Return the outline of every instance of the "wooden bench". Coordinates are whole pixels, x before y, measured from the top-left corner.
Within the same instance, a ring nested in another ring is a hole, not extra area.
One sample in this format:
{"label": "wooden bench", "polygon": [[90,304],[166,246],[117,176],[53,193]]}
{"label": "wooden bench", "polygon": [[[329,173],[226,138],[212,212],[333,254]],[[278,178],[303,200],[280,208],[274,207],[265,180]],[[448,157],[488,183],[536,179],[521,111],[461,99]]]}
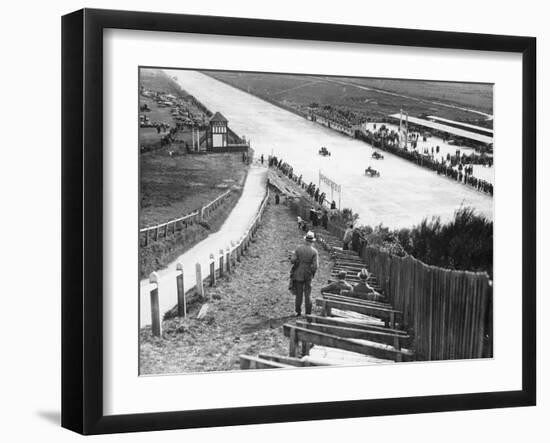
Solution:
{"label": "wooden bench", "polygon": [[316,305],[321,307],[323,311],[323,316],[331,316],[330,312],[332,308],[359,313],[365,315],[378,318],[384,321],[385,325],[394,329],[396,324],[397,317],[403,314],[399,311],[383,307],[373,306],[362,303],[356,303],[344,302],[339,300],[329,299],[316,299]]}
{"label": "wooden bench", "polygon": [[[376,291],[381,293],[383,291],[382,290],[378,285],[369,283],[370,286]],[[353,285],[359,283],[359,280],[355,279],[350,279],[346,278],[346,281],[351,284],[353,283]],[[329,284],[338,280],[336,277],[335,277],[327,279]]]}
{"label": "wooden bench", "polygon": [[314,315],[306,315],[305,319],[315,323],[347,327],[351,327],[357,329],[371,330],[406,336],[408,335],[406,331],[399,329],[393,329],[382,326],[376,325],[370,323],[355,319],[347,319],[335,317],[325,317]]}
{"label": "wooden bench", "polygon": [[353,294],[345,295],[340,295],[329,293],[323,292],[322,294],[323,298],[335,300],[350,303],[366,304],[366,305],[388,309],[393,309],[393,306],[391,304],[379,301],[374,301],[366,300],[357,296],[353,296]]}
{"label": "wooden bench", "polygon": [[289,337],[290,341],[289,346],[289,353],[291,357],[296,357],[297,353],[297,348],[299,343],[305,344],[304,348],[308,351],[310,344],[335,348],[370,356],[381,359],[397,361],[411,361],[413,357],[413,353],[407,350],[399,350],[392,347],[359,342],[354,339],[339,337],[335,335],[317,331],[293,325],[285,324],[283,328],[285,336]]}
{"label": "wooden bench", "polygon": [[359,328],[355,328],[352,326],[331,325],[320,323],[304,321],[297,321],[296,326],[315,331],[334,335],[339,337],[348,338],[352,338],[366,340],[392,346],[397,350],[401,349],[402,345],[410,341],[410,337],[407,335],[386,332],[378,330]]}

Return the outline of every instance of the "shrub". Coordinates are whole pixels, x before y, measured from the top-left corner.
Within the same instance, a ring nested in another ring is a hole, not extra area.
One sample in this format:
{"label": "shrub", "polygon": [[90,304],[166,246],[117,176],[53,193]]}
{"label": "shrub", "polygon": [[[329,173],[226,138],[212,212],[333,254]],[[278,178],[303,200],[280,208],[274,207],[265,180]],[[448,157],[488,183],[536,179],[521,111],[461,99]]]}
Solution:
{"label": "shrub", "polygon": [[381,225],[374,228],[365,225],[360,228],[363,237],[369,246],[373,246],[395,255],[402,256],[409,254],[427,264],[450,269],[486,272],[492,277],[493,267],[493,223],[477,213],[471,207],[461,207],[454,214],[453,219],[443,224],[440,217],[427,218],[412,228],[405,228],[392,231]]}

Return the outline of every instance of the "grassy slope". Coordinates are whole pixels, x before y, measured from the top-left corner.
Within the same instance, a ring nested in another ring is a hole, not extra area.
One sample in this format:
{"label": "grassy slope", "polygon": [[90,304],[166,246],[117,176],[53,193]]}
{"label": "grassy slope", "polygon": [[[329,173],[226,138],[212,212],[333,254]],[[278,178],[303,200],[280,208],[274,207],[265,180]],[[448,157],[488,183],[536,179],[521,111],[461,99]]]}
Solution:
{"label": "grassy slope", "polygon": [[[423,113],[436,114],[441,117],[472,122],[480,119],[480,115],[427,102],[429,100],[465,107],[488,113],[492,112],[492,85],[403,80],[366,79],[360,78],[329,78],[284,74],[265,74],[209,71],[208,74],[257,95],[299,108],[306,106],[313,102],[323,105],[327,104],[345,107],[368,116],[380,116],[398,112],[402,108],[407,109],[411,115],[418,115]],[[369,91],[328,81],[334,79],[395,92],[413,97],[412,99],[397,97],[375,91]]]}
{"label": "grassy slope", "polygon": [[161,222],[165,222],[178,217],[204,205],[218,196],[233,186],[242,187],[246,176],[247,168],[242,162],[240,153],[234,154],[229,153],[200,155],[186,155],[170,157],[167,152],[168,147],[160,150],[143,154],[140,158],[140,176],[141,197],[140,226],[143,227]]}

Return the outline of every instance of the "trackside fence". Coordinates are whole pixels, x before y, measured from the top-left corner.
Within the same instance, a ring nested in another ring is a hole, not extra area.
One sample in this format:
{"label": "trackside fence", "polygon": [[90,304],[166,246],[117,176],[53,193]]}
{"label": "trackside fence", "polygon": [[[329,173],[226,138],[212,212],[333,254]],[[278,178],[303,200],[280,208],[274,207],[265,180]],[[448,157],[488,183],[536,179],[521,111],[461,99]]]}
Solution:
{"label": "trackside fence", "polygon": [[418,360],[438,360],[492,357],[492,319],[492,284],[488,275],[484,273],[451,270],[427,265],[411,256],[398,257],[371,247],[364,246],[360,254],[370,271],[374,273],[389,303],[393,304],[394,308],[403,312],[403,327],[414,333],[414,349]]}
{"label": "trackside fence", "polygon": [[181,217],[153,226],[146,227],[139,230],[140,240],[141,245],[146,246],[152,241],[156,241],[161,238],[166,238],[170,233],[173,234],[177,231],[184,229],[210,217],[212,213],[228,199],[233,190],[231,189],[222,194],[212,201],[203,207],[196,210]]}

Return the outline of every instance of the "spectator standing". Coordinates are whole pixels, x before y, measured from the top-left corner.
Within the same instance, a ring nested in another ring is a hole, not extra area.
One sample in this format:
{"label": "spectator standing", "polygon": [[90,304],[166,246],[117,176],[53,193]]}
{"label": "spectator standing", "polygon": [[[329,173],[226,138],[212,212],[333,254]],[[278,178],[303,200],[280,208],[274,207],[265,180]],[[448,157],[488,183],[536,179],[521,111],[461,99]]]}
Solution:
{"label": "spectator standing", "polygon": [[351,222],[348,227],[345,231],[343,239],[343,249],[345,250],[349,250],[349,247],[352,240],[353,232],[353,225]]}
{"label": "spectator standing", "polygon": [[328,213],[325,209],[321,218],[321,223],[324,229],[327,230],[328,228]]}
{"label": "spectator standing", "polygon": [[315,236],[313,232],[309,230],[304,238],[305,243],[297,247],[291,258],[291,262],[293,266],[291,278],[291,284],[295,297],[295,308],[296,316],[300,316],[302,303],[305,298],[305,310],[306,314],[311,314],[312,307],[311,296],[311,282],[315,275],[319,266],[318,257],[318,251],[312,246],[315,241]]}

